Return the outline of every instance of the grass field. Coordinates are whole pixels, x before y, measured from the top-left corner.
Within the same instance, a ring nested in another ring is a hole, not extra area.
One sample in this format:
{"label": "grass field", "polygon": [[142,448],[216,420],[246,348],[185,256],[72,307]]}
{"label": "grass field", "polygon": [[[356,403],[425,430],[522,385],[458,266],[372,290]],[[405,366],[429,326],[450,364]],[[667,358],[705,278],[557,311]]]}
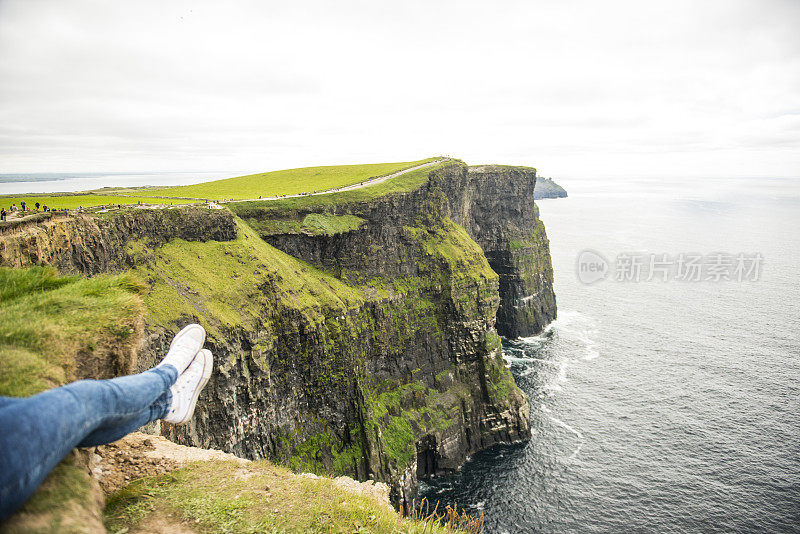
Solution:
{"label": "grass field", "polygon": [[33,209],[36,202],[51,209],[71,209],[103,206],[111,204],[116,205],[136,204],[140,201],[145,204],[178,204],[192,202],[188,200],[174,200],[154,198],[139,196],[133,197],[125,196],[82,194],[58,195],[32,195],[0,196],[0,206],[7,208],[14,204],[21,209],[21,201],[25,201],[28,209]]}
{"label": "grass field", "polygon": [[237,200],[256,199],[260,196],[267,197],[281,195],[290,195],[304,192],[323,191],[355,184],[437,159],[429,158],[424,160],[404,162],[372,164],[311,167],[275,171],[213,181],[194,185],[180,186],[142,191],[139,195],[150,196],[218,200],[232,199]]}
{"label": "grass field", "polygon": [[[193,185],[146,189],[109,188],[88,192],[57,194],[0,195],[0,206],[8,208],[13,204],[20,208],[23,199],[31,210],[37,202],[52,209],[63,209],[89,208],[109,205],[151,204],[182,204],[205,200],[242,200],[296,194],[304,192],[323,191],[352,185],[432,161],[437,158],[416,161],[373,164],[313,167],[283,170],[219,180]],[[430,167],[403,175],[393,180],[361,190],[339,193],[349,198],[371,197],[375,194],[385,194],[399,188],[406,189],[410,181],[418,180],[430,171]]]}
{"label": "grass field", "polygon": [[429,174],[434,170],[456,163],[462,163],[457,160],[447,160],[439,164],[415,170],[375,185],[358,189],[321,195],[305,196],[265,201],[257,201],[237,203],[229,205],[233,211],[242,217],[249,218],[251,210],[263,208],[272,208],[276,210],[282,210],[324,208],[330,208],[350,203],[365,202],[389,194],[413,191],[427,182]]}

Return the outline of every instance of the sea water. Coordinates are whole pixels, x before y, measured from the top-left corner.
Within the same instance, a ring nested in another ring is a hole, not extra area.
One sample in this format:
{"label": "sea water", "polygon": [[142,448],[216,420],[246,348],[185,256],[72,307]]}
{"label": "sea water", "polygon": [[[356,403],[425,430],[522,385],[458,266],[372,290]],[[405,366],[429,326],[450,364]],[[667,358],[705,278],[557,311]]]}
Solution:
{"label": "sea water", "polygon": [[74,192],[91,190],[108,187],[170,186],[195,184],[208,181],[244,175],[246,172],[168,172],[130,173],[120,172],[118,173],[38,173],[34,174],[26,173],[6,173],[0,174],[0,195],[13,194],[67,192]]}
{"label": "sea water", "polygon": [[[532,440],[519,446],[499,447],[478,454],[457,474],[422,482],[419,494],[443,505],[455,503],[476,515],[484,513],[487,532],[800,532],[800,198],[800,182],[788,179],[721,180],[563,180],[570,197],[538,201],[550,240],[559,317],[542,335],[504,342],[504,354],[519,386],[530,396]],[[679,280],[673,275],[616,279],[618,259],[627,257],[676,259],[681,253],[710,257],[717,253],[763,257],[756,280]],[[608,261],[607,278],[588,285],[580,281],[578,258],[587,249]]]}

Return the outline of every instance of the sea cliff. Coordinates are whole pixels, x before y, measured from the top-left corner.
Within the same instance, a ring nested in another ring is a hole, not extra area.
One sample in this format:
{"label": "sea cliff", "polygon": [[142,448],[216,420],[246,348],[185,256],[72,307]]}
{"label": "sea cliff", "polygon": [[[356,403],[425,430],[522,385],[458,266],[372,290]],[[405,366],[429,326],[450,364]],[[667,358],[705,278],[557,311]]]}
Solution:
{"label": "sea cliff", "polygon": [[16,267],[49,264],[68,274],[130,273],[144,282],[144,327],[133,368],[143,370],[161,359],[175,331],[191,321],[205,325],[217,368],[198,405],[194,419],[186,427],[147,429],[183,444],[222,450],[247,459],[267,458],[300,470],[389,483],[392,504],[408,512],[419,478],[456,470],[472,453],[495,444],[526,440],[530,435],[528,403],[503,362],[499,336],[534,335],[556,316],[548,241],[534,204],[535,168],[495,166],[470,167],[451,160],[430,170],[416,183],[379,195],[328,195],[275,202],[234,202],[226,208],[134,209],[58,218],[0,230],[0,265]]}

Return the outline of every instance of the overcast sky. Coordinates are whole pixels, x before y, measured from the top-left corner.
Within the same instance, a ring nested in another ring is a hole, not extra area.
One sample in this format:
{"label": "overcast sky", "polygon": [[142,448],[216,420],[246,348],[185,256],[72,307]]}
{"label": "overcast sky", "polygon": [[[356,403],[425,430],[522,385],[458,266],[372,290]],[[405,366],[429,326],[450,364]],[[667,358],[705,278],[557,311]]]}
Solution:
{"label": "overcast sky", "polygon": [[216,1],[0,0],[0,172],[117,171],[259,171],[308,165],[412,160],[438,154],[451,154],[472,163],[528,164],[553,177],[648,176],[800,176],[800,0],[642,1],[360,1]]}

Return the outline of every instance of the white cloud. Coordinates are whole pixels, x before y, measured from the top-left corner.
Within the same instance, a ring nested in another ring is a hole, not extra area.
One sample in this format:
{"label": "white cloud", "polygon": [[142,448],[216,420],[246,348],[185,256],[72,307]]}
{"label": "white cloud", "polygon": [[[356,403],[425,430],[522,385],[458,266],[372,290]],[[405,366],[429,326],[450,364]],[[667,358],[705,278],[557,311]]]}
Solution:
{"label": "white cloud", "polygon": [[441,1],[437,2],[246,2],[54,0],[0,0],[0,172],[163,170],[263,170],[315,164],[413,159],[446,152],[470,161],[532,164],[552,176],[800,175],[800,36],[800,3],[792,1],[518,2]]}

